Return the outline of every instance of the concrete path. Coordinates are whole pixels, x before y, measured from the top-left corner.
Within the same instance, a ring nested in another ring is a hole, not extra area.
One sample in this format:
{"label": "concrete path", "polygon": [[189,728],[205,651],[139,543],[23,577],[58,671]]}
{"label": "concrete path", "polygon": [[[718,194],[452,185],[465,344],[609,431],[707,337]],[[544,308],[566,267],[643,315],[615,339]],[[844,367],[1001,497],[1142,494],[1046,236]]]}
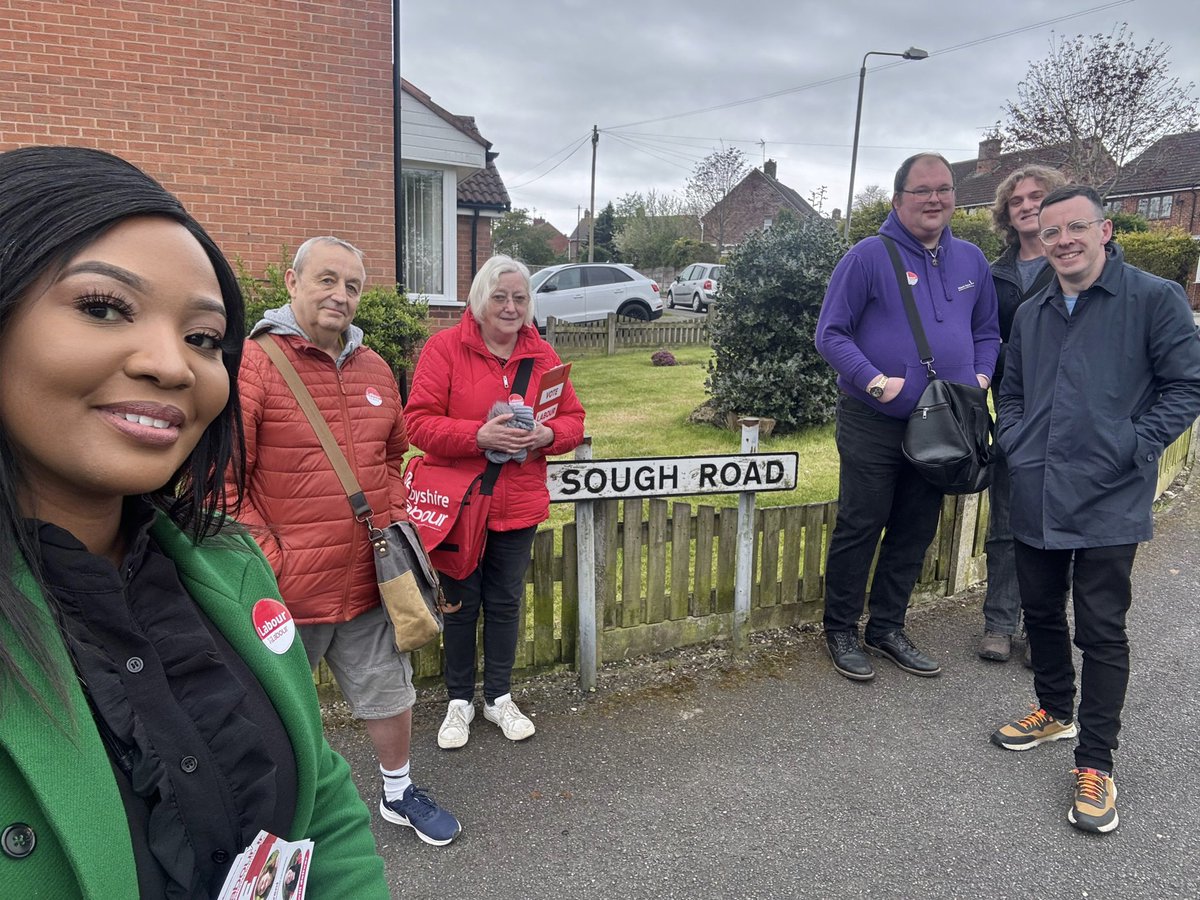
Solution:
{"label": "concrete path", "polygon": [[[982,625],[978,592],[917,610],[909,618],[911,637],[944,664],[941,678],[916,679],[880,660],[874,683],[853,684],[832,672],[818,634],[785,632],[756,643],[751,665],[734,666],[721,651],[680,655],[678,659],[606,670],[597,695],[581,698],[568,675],[518,686],[517,696],[538,726],[536,737],[515,746],[478,715],[469,746],[455,753],[438,750],[435,733],[445,707],[436,695],[421,700],[414,719],[415,779],[464,821],[464,834],[449,848],[432,848],[375,815],[376,831],[396,897],[435,897],[455,900],[605,898],[1080,898],[1124,900],[1200,897],[1200,546],[1200,481],[1159,516],[1156,539],[1140,550],[1135,569],[1135,604],[1128,620],[1134,657],[1117,770],[1121,829],[1106,837],[1082,834],[1065,821],[1072,788],[1070,741],[1017,754],[996,749],[986,738],[997,725],[1025,711],[1032,697],[1030,673],[1019,662],[985,663],[973,653]],[[364,797],[377,797],[374,763],[362,729],[333,715],[330,740],[351,761]]]}

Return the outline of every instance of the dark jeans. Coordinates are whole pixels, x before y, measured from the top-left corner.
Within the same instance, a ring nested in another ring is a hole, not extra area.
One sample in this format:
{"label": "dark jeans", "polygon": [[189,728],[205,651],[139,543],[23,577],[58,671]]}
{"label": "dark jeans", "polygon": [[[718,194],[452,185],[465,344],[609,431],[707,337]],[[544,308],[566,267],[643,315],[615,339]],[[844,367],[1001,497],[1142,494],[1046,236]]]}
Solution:
{"label": "dark jeans", "polygon": [[988,537],[985,544],[987,575],[987,586],[983,609],[986,632],[1013,635],[1020,629],[1021,601],[1017,580],[1014,543],[1010,527],[1011,481],[1006,459],[997,445],[993,447],[992,481],[989,490],[989,512]]}
{"label": "dark jeans", "polygon": [[855,632],[863,608],[870,566],[882,531],[883,539],[871,589],[866,637],[873,640],[904,625],[907,607],[927,549],[937,529],[943,494],[921,477],[903,457],[900,447],[907,422],[884,415],[845,395],[839,400],[836,424],[836,443],[840,455],[839,502],[836,523],[830,539],[826,568],[824,628],[828,632]]}
{"label": "dark jeans", "polygon": [[479,567],[465,579],[457,580],[441,575],[441,584],[449,604],[462,603],[462,609],[445,615],[443,640],[444,648],[444,676],[449,698],[471,701],[475,693],[477,624],[481,610],[483,615],[484,696],[488,703],[510,692],[522,598],[536,526],[511,531],[489,531],[484,555]]}
{"label": "dark jeans", "polygon": [[1075,676],[1066,611],[1068,589],[1072,592],[1075,621],[1075,643],[1083,654],[1078,720],[1080,735],[1075,754],[1076,765],[1112,772],[1129,672],[1129,653],[1124,621],[1131,602],[1131,571],[1137,544],[1068,550],[1041,550],[1015,540],[1018,579],[1034,670],[1034,686],[1040,705],[1057,719],[1072,719],[1075,695]]}

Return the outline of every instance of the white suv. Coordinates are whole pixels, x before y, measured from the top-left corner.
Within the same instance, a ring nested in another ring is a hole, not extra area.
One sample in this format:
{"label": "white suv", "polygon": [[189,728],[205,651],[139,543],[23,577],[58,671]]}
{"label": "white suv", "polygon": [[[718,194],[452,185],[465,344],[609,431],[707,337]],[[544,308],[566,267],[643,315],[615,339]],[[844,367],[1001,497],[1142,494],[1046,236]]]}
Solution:
{"label": "white suv", "polygon": [[694,311],[699,312],[708,308],[709,304],[718,299],[719,280],[726,266],[718,264],[698,263],[685,268],[676,278],[667,293],[668,306],[672,309],[680,305],[689,306]]}
{"label": "white suv", "polygon": [[648,321],[660,318],[663,313],[663,304],[657,283],[623,264],[603,263],[552,265],[532,274],[531,285],[534,296],[535,319],[540,331],[544,331],[547,318],[551,316],[566,322],[580,322],[604,319],[611,311],[628,318]]}

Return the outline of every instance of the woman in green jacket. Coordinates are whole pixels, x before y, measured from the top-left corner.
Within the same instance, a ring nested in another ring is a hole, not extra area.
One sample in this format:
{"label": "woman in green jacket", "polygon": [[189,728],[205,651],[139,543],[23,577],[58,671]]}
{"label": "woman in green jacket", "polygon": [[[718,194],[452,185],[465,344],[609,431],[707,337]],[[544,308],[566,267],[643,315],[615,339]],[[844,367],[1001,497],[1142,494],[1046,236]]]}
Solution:
{"label": "woman in green jacket", "polygon": [[308,664],[271,572],[252,540],[226,523],[221,479],[229,463],[240,469],[241,447],[236,383],[244,329],[242,300],[235,277],[216,245],[173,196],[137,168],[109,154],[81,148],[31,147],[0,154],[0,629],[0,898],[216,897],[234,860],[261,831],[315,843],[307,884],[308,898],[389,896],[368,818],[345,763],[326,744]]}

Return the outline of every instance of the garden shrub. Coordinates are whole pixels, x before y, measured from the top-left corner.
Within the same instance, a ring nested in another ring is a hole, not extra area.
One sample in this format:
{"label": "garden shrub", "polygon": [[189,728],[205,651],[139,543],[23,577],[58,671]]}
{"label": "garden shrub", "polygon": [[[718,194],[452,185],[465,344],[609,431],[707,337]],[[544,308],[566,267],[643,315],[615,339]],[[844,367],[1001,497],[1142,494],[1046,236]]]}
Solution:
{"label": "garden shrub", "polygon": [[663,349],[652,354],[651,359],[652,365],[657,367],[670,366],[674,366],[678,364],[676,358],[670,351]]}
{"label": "garden shrub", "polygon": [[[429,336],[427,324],[428,309],[425,303],[409,299],[396,285],[370,286],[369,281],[353,320],[364,332],[364,343],[381,355],[394,371],[409,367],[417,349]],[[245,300],[247,333],[262,317],[266,310],[280,307],[291,301],[283,278],[292,258],[285,247],[281,249],[281,261],[267,265],[263,278],[255,278],[239,258],[235,264],[238,280]]]}
{"label": "garden shrub", "polygon": [[721,299],[709,315],[714,357],[706,384],[715,406],[724,413],[748,414],[776,419],[776,432],[786,432],[832,420],[837,396],[834,372],[817,352],[813,342],[817,320],[830,275],[847,246],[831,226],[823,220],[782,216],[771,230],[752,232],[732,254],[721,282]]}
{"label": "garden shrub", "polygon": [[1197,259],[1200,248],[1185,229],[1177,227],[1139,232],[1125,232],[1115,239],[1124,250],[1126,262],[1165,279],[1176,281],[1186,290],[1196,270]]}

